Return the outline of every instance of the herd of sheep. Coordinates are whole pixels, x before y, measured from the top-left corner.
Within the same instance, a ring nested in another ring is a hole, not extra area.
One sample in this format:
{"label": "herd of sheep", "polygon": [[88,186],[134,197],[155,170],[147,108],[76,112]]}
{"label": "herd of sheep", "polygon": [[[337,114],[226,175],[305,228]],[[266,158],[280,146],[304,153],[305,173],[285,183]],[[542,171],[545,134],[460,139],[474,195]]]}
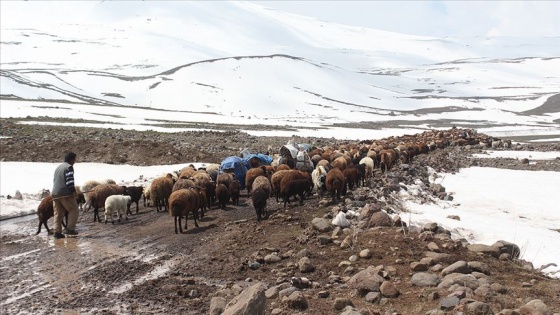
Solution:
{"label": "herd of sheep", "polygon": [[[470,129],[453,128],[445,131],[430,130],[419,134],[387,138],[378,140],[344,144],[337,147],[329,146],[310,148],[299,147],[308,157],[312,167],[295,165],[277,155],[270,165],[260,165],[252,161],[243,179],[236,178],[235,173],[230,169],[221,169],[220,164],[211,164],[197,170],[192,164],[180,170],[167,173],[142,186],[121,186],[110,180],[102,181],[88,181],[79,188],[79,196],[86,209],[94,208],[94,221],[100,221],[98,209],[105,208],[105,224],[116,214],[119,220],[123,215],[127,219],[132,213],[130,209],[132,203],[136,203],[136,213],[138,213],[138,204],[143,197],[144,207],[152,206],[158,211],[168,211],[174,219],[176,233],[183,232],[181,220],[185,217],[185,229],[187,229],[187,219],[190,215],[194,221],[194,225],[198,226],[197,220],[204,217],[204,211],[216,205],[223,210],[230,201],[235,206],[239,205],[241,187],[245,187],[254,207],[258,221],[266,217],[267,200],[274,195],[278,203],[282,197],[285,208],[292,197],[296,197],[302,205],[306,196],[311,196],[315,192],[320,199],[327,191],[334,202],[341,199],[347,190],[370,183],[374,170],[385,172],[397,163],[410,163],[415,156],[428,153],[432,150],[449,146],[475,145],[481,144],[490,148],[498,140]],[[40,233],[42,224],[49,230],[46,223],[49,218],[53,216],[52,197],[47,195],[38,207],[39,227],[36,234]],[[244,180],[243,186],[238,180]]]}

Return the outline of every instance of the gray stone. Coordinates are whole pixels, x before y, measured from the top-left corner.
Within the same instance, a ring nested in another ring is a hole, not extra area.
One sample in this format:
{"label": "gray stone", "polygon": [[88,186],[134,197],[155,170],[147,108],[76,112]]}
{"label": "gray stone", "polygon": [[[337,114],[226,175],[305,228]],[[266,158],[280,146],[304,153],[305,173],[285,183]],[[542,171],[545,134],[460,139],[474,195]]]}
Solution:
{"label": "gray stone", "polygon": [[394,284],[390,281],[385,281],[381,284],[380,289],[380,291],[383,297],[389,298],[393,298],[398,297],[400,293],[399,291]]}
{"label": "gray stone", "polygon": [[385,279],[378,274],[378,269],[373,266],[369,266],[368,268],[359,272],[350,278],[347,284],[350,288],[357,290],[360,295],[363,296],[370,292],[378,292],[381,284]]}
{"label": "gray stone", "polygon": [[460,221],[460,217],[457,215],[450,215],[446,217],[453,220],[455,220]]}
{"label": "gray stone", "polygon": [[471,272],[471,271],[466,261],[458,261],[443,269],[441,273],[442,276],[447,276],[448,274],[457,273],[467,274]]}
{"label": "gray stone", "polygon": [[314,218],[311,222],[312,227],[316,230],[322,233],[329,232],[333,230],[333,225],[332,227],[331,222],[329,219],[319,218]]}
{"label": "gray stone", "polygon": [[453,262],[453,258],[451,255],[443,253],[437,253],[428,251],[424,253],[426,257],[431,257],[434,264],[441,263],[445,263],[449,264]]}
{"label": "gray stone", "polygon": [[438,273],[442,271],[443,269],[443,265],[441,264],[437,264],[433,266],[431,266],[433,267],[429,269],[433,272],[434,272]]}
{"label": "gray stone", "polygon": [[348,260],[351,262],[356,262],[358,260],[358,256],[357,255],[354,255],[350,256]]}
{"label": "gray stone", "polygon": [[499,248],[498,247],[481,244],[470,244],[466,246],[468,250],[476,253],[480,253],[492,256],[496,258],[498,258],[501,253]]}
{"label": "gray stone", "polygon": [[411,270],[415,272],[426,271],[428,270],[428,265],[424,264],[426,263],[416,262],[412,262],[410,265]]}
{"label": "gray stone", "polygon": [[351,247],[353,243],[353,239],[352,235],[349,235],[345,237],[340,246],[341,249],[347,249]]}
{"label": "gray stone", "polygon": [[278,292],[278,297],[281,299],[288,296],[294,292],[297,291],[297,288],[290,286],[290,287],[283,289]]}
{"label": "gray stone", "polygon": [[370,219],[369,224],[371,227],[388,227],[392,226],[392,221],[389,215],[383,211],[373,213]]}
{"label": "gray stone", "polygon": [[283,310],[279,308],[276,308],[271,311],[271,315],[278,315],[283,313]]}
{"label": "gray stone", "polygon": [[490,286],[493,291],[500,294],[506,294],[508,292],[507,288],[503,285],[499,283],[492,283],[491,286]]}
{"label": "gray stone", "polygon": [[519,310],[520,314],[525,315],[552,315],[552,312],[548,306],[540,300],[536,299],[537,300],[532,300],[526,304],[522,306]]}
{"label": "gray stone", "polygon": [[439,247],[436,243],[432,242],[430,242],[427,246],[429,250],[433,252],[440,253],[441,251]]}
{"label": "gray stone", "polygon": [[264,259],[265,263],[269,264],[276,263],[282,260],[281,257],[279,257],[277,253],[273,253],[265,256]]}
{"label": "gray stone", "polygon": [[511,258],[515,259],[519,258],[520,253],[520,249],[519,246],[513,243],[502,240],[501,240],[491,245],[494,247],[500,248],[499,249],[502,254],[508,254],[512,257]]}
{"label": "gray stone", "polygon": [[472,261],[468,262],[468,267],[473,271],[480,272],[488,275],[490,274],[490,270],[489,266],[485,263],[480,262],[476,261]]}
{"label": "gray stone", "polygon": [[459,304],[460,300],[458,297],[453,296],[451,297],[447,297],[441,300],[440,303],[440,309],[444,311],[450,311],[452,310]]}
{"label": "gray stone", "polygon": [[221,315],[224,310],[226,306],[227,302],[225,298],[221,297],[213,297],[210,302],[209,313],[209,315]]}
{"label": "gray stone", "polygon": [[302,257],[298,262],[299,271],[303,273],[307,273],[312,272],[316,269],[315,268],[308,257]]}
{"label": "gray stone", "polygon": [[454,273],[448,275],[444,277],[438,286],[439,289],[448,289],[454,285],[459,285],[467,287],[475,291],[480,285],[479,280],[475,277],[469,274],[464,274]]}
{"label": "gray stone", "polygon": [[295,291],[288,297],[284,299],[283,299],[289,308],[297,310],[306,310],[308,307],[308,302],[307,300],[301,291]]}
{"label": "gray stone", "polygon": [[466,305],[466,312],[467,314],[486,315],[493,315],[493,312],[491,308],[490,304],[477,301],[473,302]]}
{"label": "gray stone", "polygon": [[486,284],[484,285],[480,285],[474,292],[477,296],[484,297],[490,297],[495,295],[494,291],[491,289],[490,285]]}
{"label": "gray stone", "polygon": [[439,276],[438,275],[424,272],[420,272],[413,275],[411,281],[414,286],[423,287],[433,287],[437,286],[440,282],[441,280]]}
{"label": "gray stone", "polygon": [[360,250],[359,257],[362,258],[366,259],[371,258],[372,254],[370,250],[369,249],[365,249],[361,251]]}
{"label": "gray stone", "polygon": [[367,302],[372,303],[377,303],[380,301],[381,297],[381,293],[379,292],[370,292],[366,294],[365,299]]}
{"label": "gray stone", "polygon": [[363,315],[360,312],[353,308],[348,308],[350,309],[347,309],[343,312],[339,315]]}
{"label": "gray stone", "polygon": [[330,295],[331,294],[327,291],[321,291],[318,293],[318,297],[321,298],[325,299],[329,297]]}
{"label": "gray stone", "polygon": [[328,236],[322,235],[321,235],[317,237],[318,243],[321,245],[327,245],[331,243],[332,243],[332,238]]}
{"label": "gray stone", "polygon": [[333,307],[334,309],[339,311],[344,309],[345,307],[350,306],[354,307],[354,305],[352,301],[350,299],[346,298],[337,298],[334,300]]}
{"label": "gray stone", "polygon": [[262,283],[257,283],[252,286],[244,290],[227,304],[224,311],[221,315],[264,315],[266,308],[265,285]]}

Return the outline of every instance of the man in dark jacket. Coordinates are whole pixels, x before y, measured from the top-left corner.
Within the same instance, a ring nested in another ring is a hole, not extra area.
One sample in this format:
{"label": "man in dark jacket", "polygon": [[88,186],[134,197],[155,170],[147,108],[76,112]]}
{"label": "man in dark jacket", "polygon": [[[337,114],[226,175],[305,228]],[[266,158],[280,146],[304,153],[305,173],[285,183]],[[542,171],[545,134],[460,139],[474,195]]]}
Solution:
{"label": "man in dark jacket", "polygon": [[74,181],[74,172],[73,165],[76,160],[76,153],[70,152],[65,155],[64,162],[57,167],[54,173],[53,187],[52,191],[54,214],[54,238],[62,238],[66,237],[62,233],[62,221],[66,211],[68,212],[67,227],[64,234],[75,235],[79,234],[75,230],[79,212],[78,211],[78,205],[76,201],[76,191]]}

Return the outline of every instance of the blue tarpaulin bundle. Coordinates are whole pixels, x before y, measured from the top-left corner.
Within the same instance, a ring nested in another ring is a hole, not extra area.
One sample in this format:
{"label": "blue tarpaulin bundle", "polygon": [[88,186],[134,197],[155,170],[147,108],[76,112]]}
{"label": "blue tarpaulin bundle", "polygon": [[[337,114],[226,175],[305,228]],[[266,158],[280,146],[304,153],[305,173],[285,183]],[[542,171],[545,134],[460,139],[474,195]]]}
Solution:
{"label": "blue tarpaulin bundle", "polygon": [[[258,157],[261,162],[260,165],[269,165],[272,163],[273,159],[271,156],[260,153],[256,154],[249,154],[244,156],[243,160],[246,162],[247,162],[251,159],[256,157],[257,159]],[[248,168],[251,166],[247,166]]]}
{"label": "blue tarpaulin bundle", "polygon": [[220,173],[224,173],[227,170],[233,170],[235,177],[240,183],[242,189],[245,189],[245,176],[247,172],[247,163],[242,158],[235,156],[231,156],[224,159],[221,163],[220,169]]}

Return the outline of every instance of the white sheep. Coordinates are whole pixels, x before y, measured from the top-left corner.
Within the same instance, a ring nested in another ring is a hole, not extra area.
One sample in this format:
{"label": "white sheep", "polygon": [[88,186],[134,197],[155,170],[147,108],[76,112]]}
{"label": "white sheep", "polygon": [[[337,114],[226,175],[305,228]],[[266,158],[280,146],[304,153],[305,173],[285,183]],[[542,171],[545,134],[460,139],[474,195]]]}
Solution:
{"label": "white sheep", "polygon": [[127,207],[130,202],[131,204],[131,196],[116,195],[112,195],[106,198],[105,205],[105,225],[107,222],[109,216],[111,219],[111,221],[114,225],[113,216],[113,211],[117,212],[118,218],[119,223],[123,213],[128,221]]}
{"label": "white sheep", "polygon": [[373,159],[369,157],[365,157],[360,160],[359,164],[365,164],[366,166],[366,172],[364,180],[364,182],[369,184],[369,182],[372,177],[375,164]]}
{"label": "white sheep", "polygon": [[326,190],[325,182],[326,178],[328,172],[326,170],[324,166],[320,165],[319,164],[311,174],[314,187],[318,195],[318,198],[322,197],[323,192]]}

